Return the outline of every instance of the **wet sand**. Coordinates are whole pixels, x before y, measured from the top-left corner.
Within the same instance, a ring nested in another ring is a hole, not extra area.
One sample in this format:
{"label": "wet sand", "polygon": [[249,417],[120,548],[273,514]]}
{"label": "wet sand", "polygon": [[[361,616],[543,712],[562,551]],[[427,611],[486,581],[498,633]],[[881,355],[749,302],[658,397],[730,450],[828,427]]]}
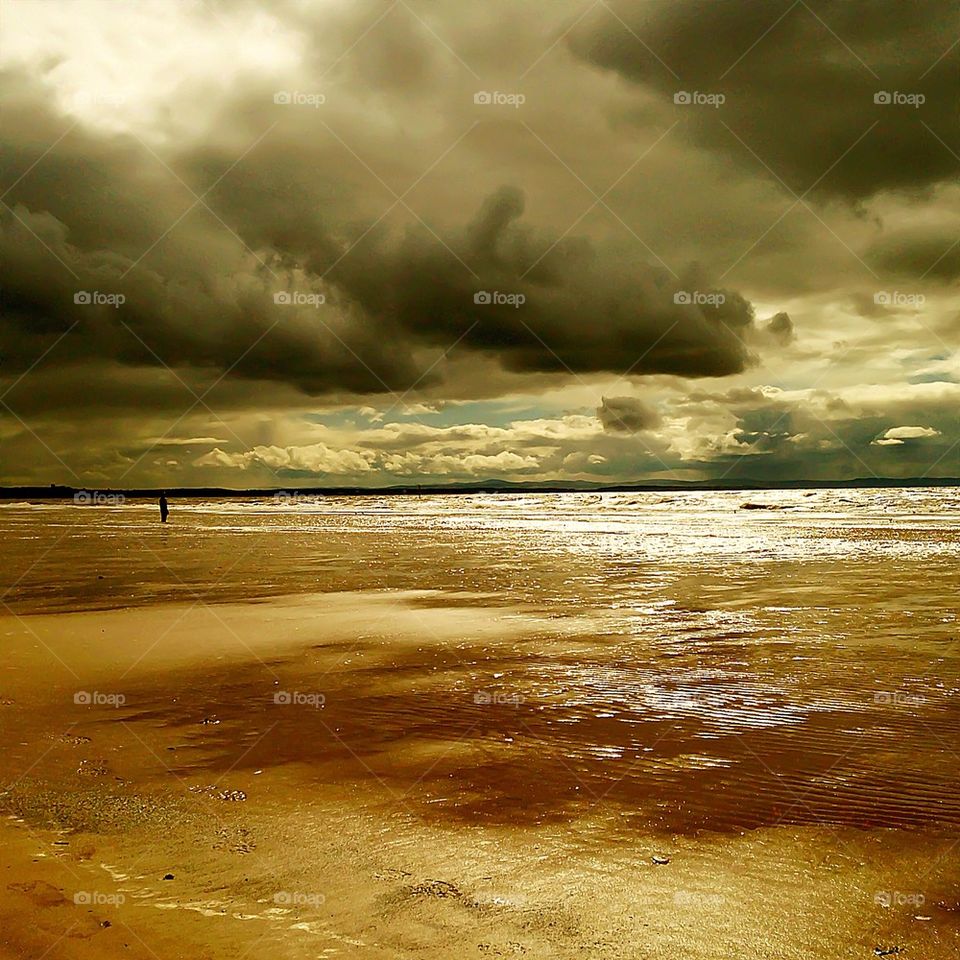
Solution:
{"label": "wet sand", "polygon": [[[956,757],[958,650],[949,567],[926,555],[898,558],[898,583],[915,591],[907,617],[895,585],[839,568],[832,587],[822,573],[829,556],[798,564],[779,557],[780,582],[752,582],[744,559],[735,592],[703,562],[637,594],[630,607],[563,602],[585,587],[543,575],[540,590],[489,589],[497,555],[467,549],[462,560],[485,573],[431,589],[398,589],[422,554],[401,558],[395,582],[326,593],[283,593],[267,588],[246,603],[210,594],[195,580],[193,600],[147,597],[130,606],[104,602],[95,573],[89,600],[38,604],[14,583],[0,627],[4,653],[0,689],[3,754],[0,758],[0,957],[485,957],[790,958],[953,957],[960,948],[960,760]],[[584,575],[617,581],[597,560]],[[564,577],[578,570],[576,558],[560,556]],[[918,537],[912,529],[885,534],[889,542]]]}

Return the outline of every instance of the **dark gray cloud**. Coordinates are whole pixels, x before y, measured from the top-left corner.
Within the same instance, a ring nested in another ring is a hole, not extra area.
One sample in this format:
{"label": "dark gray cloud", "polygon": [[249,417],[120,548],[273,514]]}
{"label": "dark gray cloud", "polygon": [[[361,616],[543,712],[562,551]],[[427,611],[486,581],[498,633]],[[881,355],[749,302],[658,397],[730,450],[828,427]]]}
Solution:
{"label": "dark gray cloud", "polygon": [[721,305],[677,304],[676,287],[662,269],[606,258],[583,239],[559,239],[522,225],[523,195],[518,189],[504,188],[488,199],[462,235],[442,245],[412,231],[401,239],[377,238],[359,256],[346,259],[328,276],[379,325],[439,346],[454,342],[496,355],[508,369],[525,372],[598,372],[669,373],[693,377],[727,375],[743,370],[751,360],[743,338],[753,324],[753,310],[748,302],[730,291]]}
{"label": "dark gray cloud", "polygon": [[949,226],[916,227],[895,232],[878,240],[867,253],[869,260],[879,268],[896,275],[930,283],[955,281],[960,278],[960,222]]}
{"label": "dark gray cloud", "polygon": [[[242,378],[289,383],[308,394],[401,391],[436,380],[414,357],[418,349],[473,351],[494,357],[508,370],[563,374],[605,371],[720,376],[742,371],[751,360],[743,339],[754,321],[750,304],[731,291],[721,306],[674,303],[675,285],[662,269],[606,257],[584,239],[563,238],[522,223],[523,192],[504,187],[445,236],[416,222],[399,231],[346,216],[353,185],[335,180],[335,166],[308,178],[288,133],[266,143],[246,160],[245,175],[206,197],[167,238],[166,229],[196,198],[130,138],[71,131],[32,176],[15,181],[64,126],[34,89],[7,78],[13,89],[2,171],[12,209],[0,211],[0,239],[4,252],[2,346],[9,371],[24,370],[51,340],[67,331],[64,347],[49,359],[53,363],[108,359],[138,366],[199,367]],[[230,165],[206,149],[183,159],[185,171],[202,171],[198,184]],[[124,296],[120,307],[74,304],[78,290]],[[277,291],[326,298],[322,307],[274,303]],[[222,228],[224,222],[248,249]]]}
{"label": "dark gray cloud", "polygon": [[606,432],[631,434],[653,429],[659,425],[661,420],[657,411],[639,398],[625,396],[621,397],[602,398],[601,405],[597,410],[597,416]]}
{"label": "dark gray cloud", "polygon": [[[949,49],[960,32],[960,7],[951,0],[807,0],[742,0],[718,3],[707,0],[610,0],[617,17],[599,13],[571,33],[568,43],[581,59],[615,73],[671,102],[675,92],[724,96],[722,106],[676,104],[674,111],[701,144],[731,157],[759,176],[781,177],[792,189],[859,199],[885,189],[916,189],[957,176],[958,140],[956,118],[959,48]],[[921,106],[895,102],[900,96],[925,98]]]}
{"label": "dark gray cloud", "polygon": [[780,312],[764,323],[762,330],[783,346],[795,340],[795,333],[793,323],[788,314],[784,312]]}

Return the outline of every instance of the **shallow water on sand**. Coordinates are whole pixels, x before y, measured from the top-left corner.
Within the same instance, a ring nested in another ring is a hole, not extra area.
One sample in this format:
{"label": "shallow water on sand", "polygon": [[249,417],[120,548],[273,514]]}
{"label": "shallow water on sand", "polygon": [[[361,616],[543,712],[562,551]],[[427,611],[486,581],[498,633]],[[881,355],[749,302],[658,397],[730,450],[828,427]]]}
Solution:
{"label": "shallow water on sand", "polygon": [[[641,835],[686,840],[761,830],[822,828],[841,848],[853,837],[909,836],[945,854],[960,837],[960,491],[949,489],[729,493],[331,498],[172,502],[171,522],[161,528],[154,504],[130,503],[116,508],[15,504],[0,506],[6,555],[0,588],[7,610],[34,625],[38,644],[69,664],[82,655],[68,643],[74,620],[23,615],[96,610],[106,628],[126,608],[171,610],[170,624],[148,636],[111,678],[127,702],[83,719],[74,731],[98,736],[112,725],[169,741],[168,770],[184,783],[280,776],[290,797],[362,788],[423,823],[454,830],[532,830],[562,853],[570,870]],[[246,649],[213,656],[202,672],[162,658],[177,642],[178,621],[193,622],[202,611]],[[957,934],[958,900],[941,863],[891,889],[928,890],[925,921]],[[29,721],[7,713],[12,742],[30,745]],[[32,747],[22,746],[5,763],[27,765]],[[124,776],[148,776],[128,755]],[[107,652],[101,676],[123,655]],[[96,637],[81,642],[87,655],[96,653]],[[346,626],[334,617],[361,610]]]}
{"label": "shallow water on sand", "polygon": [[[341,731],[338,739],[295,736],[311,723],[309,711],[279,713],[274,731],[246,756],[251,765],[348,759],[447,796],[429,797],[433,815],[518,819],[562,816],[571,803],[622,804],[632,817],[675,831],[738,828],[781,822],[959,829],[958,746],[960,671],[960,493],[950,489],[803,492],[338,498],[174,503],[173,522],[161,528],[152,503],[115,508],[9,505],[0,510],[8,554],[3,601],[15,612],[113,607],[178,600],[211,602],[320,591],[423,590],[413,609],[465,605],[495,617],[509,609],[502,640],[432,637],[430,618],[422,617],[423,643],[364,667],[364,651],[380,647],[377,624],[343,649],[287,662],[286,679],[326,698],[316,722]],[[253,728],[274,704],[237,695],[217,709],[226,724],[204,735],[228,757],[235,724]],[[527,617],[538,622],[533,634],[510,638],[509,623]],[[222,681],[243,688],[252,678],[233,673]],[[444,757],[432,756],[436,745],[456,746]],[[231,717],[230,703],[244,703],[242,715]]]}

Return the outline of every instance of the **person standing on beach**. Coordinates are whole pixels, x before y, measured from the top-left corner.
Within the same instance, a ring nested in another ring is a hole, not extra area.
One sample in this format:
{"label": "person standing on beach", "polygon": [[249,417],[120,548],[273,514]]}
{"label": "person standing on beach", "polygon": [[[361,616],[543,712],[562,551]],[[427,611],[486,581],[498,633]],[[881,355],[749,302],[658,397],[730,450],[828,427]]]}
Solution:
{"label": "person standing on beach", "polygon": [[166,523],[169,511],[167,500],[164,492],[162,492],[159,501],[160,514],[162,523]]}

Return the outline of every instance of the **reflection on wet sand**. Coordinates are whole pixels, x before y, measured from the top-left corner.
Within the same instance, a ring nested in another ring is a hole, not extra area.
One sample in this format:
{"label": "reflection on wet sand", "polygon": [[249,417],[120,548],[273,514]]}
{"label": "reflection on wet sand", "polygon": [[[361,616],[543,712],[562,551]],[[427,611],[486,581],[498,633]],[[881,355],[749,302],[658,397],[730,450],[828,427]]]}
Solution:
{"label": "reflection on wet sand", "polygon": [[[514,823],[576,817],[597,803],[620,806],[625,827],[683,832],[747,829],[784,823],[823,823],[866,828],[925,826],[944,831],[960,830],[960,797],[956,792],[957,679],[941,668],[936,685],[887,691],[875,682],[882,658],[865,671],[857,658],[837,653],[826,676],[795,650],[773,663],[765,653],[736,666],[698,655],[661,664],[656,650],[599,643],[591,636],[570,636],[571,653],[556,652],[552,637],[519,639],[506,651],[458,643],[455,649],[430,645],[364,663],[379,647],[371,642],[320,648],[272,665],[273,680],[257,664],[206,675],[207,695],[174,704],[151,688],[155,705],[125,712],[124,721],[164,725],[182,737],[192,759],[180,774],[294,764],[319,783],[375,778],[423,806],[423,816]],[[184,688],[174,677],[170,692]]]}

